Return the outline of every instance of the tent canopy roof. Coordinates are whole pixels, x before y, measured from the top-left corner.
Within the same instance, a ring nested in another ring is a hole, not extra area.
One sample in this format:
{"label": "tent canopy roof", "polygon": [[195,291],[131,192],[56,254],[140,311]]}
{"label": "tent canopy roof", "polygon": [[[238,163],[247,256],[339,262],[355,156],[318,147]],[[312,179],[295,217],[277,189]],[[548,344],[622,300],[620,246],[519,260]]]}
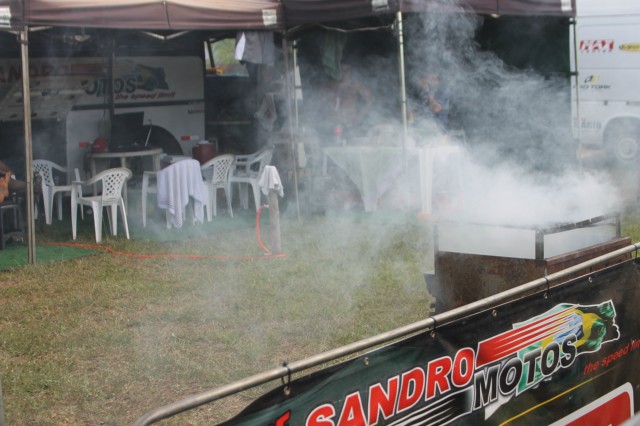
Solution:
{"label": "tent canopy roof", "polygon": [[431,12],[458,10],[467,10],[482,14],[511,15],[541,15],[574,16],[575,0],[468,0],[454,7],[451,0],[0,0],[0,22],[17,27],[26,26],[58,26],[156,30],[239,29],[264,29],[283,30],[296,25],[336,21],[405,12]]}

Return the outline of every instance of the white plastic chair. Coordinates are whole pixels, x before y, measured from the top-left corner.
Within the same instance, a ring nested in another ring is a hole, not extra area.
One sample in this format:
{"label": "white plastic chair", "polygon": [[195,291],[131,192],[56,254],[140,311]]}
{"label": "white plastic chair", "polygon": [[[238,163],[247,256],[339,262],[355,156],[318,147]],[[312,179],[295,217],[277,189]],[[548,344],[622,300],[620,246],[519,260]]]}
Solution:
{"label": "white plastic chair", "polygon": [[[64,175],[66,180],[67,169],[51,161],[42,159],[37,159],[32,161],[32,168],[34,172],[39,174],[42,178],[42,191],[45,214],[45,219],[47,226],[52,223],[53,208],[55,199],[57,206],[58,220],[62,220],[62,197],[64,193],[71,191],[71,184],[61,185],[56,185],[54,178],[54,170]],[[75,172],[75,179],[80,181],[79,171],[76,167]],[[80,191],[79,196],[83,195]]]}
{"label": "white plastic chair", "polygon": [[208,161],[201,166],[201,170],[205,184],[207,196],[206,208],[207,212],[207,220],[212,222],[212,216],[217,216],[217,190],[222,189],[225,193],[230,216],[233,217],[233,213],[231,203],[231,199],[229,178],[231,167],[234,161],[235,156],[230,154],[219,155]]}
{"label": "white plastic chair", "polygon": [[258,183],[264,167],[270,163],[273,155],[273,147],[268,146],[252,154],[246,155],[236,155],[230,172],[229,181],[230,199],[233,199],[233,184],[238,184],[239,188],[241,204],[247,210],[249,197],[248,190],[249,185],[252,187],[256,211],[260,208],[261,191]]}
{"label": "white plastic chair", "polygon": [[[130,239],[126,213],[126,209],[123,194],[123,190],[126,180],[132,176],[131,170],[124,168],[111,168],[103,171],[85,181],[76,181],[72,182],[71,196],[72,236],[74,241],[76,239],[77,229],[77,206],[88,206],[92,208],[93,212],[96,242],[99,243],[102,241],[102,213],[104,207],[108,207],[107,213],[112,235],[117,235],[117,208],[120,207],[126,238]],[[102,195],[84,196],[79,195],[80,187],[85,186],[94,185],[101,182],[102,190]]]}

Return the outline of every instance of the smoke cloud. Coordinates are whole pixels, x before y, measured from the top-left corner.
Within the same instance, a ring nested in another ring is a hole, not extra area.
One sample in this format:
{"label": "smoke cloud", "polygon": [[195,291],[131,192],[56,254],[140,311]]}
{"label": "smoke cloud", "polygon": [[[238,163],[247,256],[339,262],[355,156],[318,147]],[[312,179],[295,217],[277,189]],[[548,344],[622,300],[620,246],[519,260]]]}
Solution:
{"label": "smoke cloud", "polygon": [[[559,18],[527,17],[486,17],[468,13],[433,13],[406,15],[404,23],[407,94],[409,108],[415,103],[419,78],[426,71],[437,71],[449,91],[449,143],[461,143],[466,153],[464,163],[457,159],[454,164],[440,165],[440,170],[447,170],[447,179],[457,179],[460,205],[443,213],[447,219],[529,226],[573,222],[619,210],[622,206],[620,195],[606,174],[582,168],[576,159],[577,145],[571,133],[568,20]],[[374,92],[376,101],[363,126],[347,135],[346,146],[379,146],[402,147],[402,118],[399,87],[398,52],[386,44],[386,56],[372,48],[366,53],[350,46],[351,40],[362,40],[361,36],[350,36],[341,59],[354,65],[353,75]],[[321,73],[318,63],[305,67],[303,55],[303,75],[311,76],[305,95],[306,107],[315,112],[322,107],[313,101],[322,97],[319,90],[329,78]],[[412,128],[410,124],[407,148],[442,145],[441,135],[426,128]],[[326,114],[315,113],[304,124],[317,129],[320,148],[333,145],[332,132],[335,123],[323,121]],[[352,178],[340,176],[341,170],[333,169],[333,192],[358,190]],[[409,197],[418,198],[417,185],[380,191],[383,199],[395,190],[410,191]],[[320,52],[320,37],[316,36],[313,43],[303,44],[316,60]],[[407,175],[417,177],[416,171],[410,171]],[[380,137],[380,128],[385,128],[384,137]],[[451,7],[462,9],[452,1]],[[414,201],[412,207],[419,207],[419,202]]]}

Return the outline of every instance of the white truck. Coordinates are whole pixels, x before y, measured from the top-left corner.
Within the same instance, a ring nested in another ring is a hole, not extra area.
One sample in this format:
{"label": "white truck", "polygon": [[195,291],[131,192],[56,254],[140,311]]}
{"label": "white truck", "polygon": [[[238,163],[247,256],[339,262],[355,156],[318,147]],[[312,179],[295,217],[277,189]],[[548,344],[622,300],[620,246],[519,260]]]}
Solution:
{"label": "white truck", "polygon": [[[111,100],[109,94],[109,75],[113,75],[113,115],[143,112],[142,128],[134,130],[140,134],[131,136],[174,155],[191,155],[192,147],[205,138],[204,68],[203,59],[195,56],[142,56],[138,57],[117,57],[113,65],[104,57],[30,59],[31,104],[33,135],[33,157],[49,159],[68,168],[71,174],[75,168],[84,169],[86,152],[97,138],[104,137],[110,144],[111,130]],[[19,144],[22,134],[23,101],[20,64],[18,60],[0,60],[0,130],[3,136],[3,144]],[[110,67],[114,72],[108,73]]]}
{"label": "white truck", "polygon": [[574,31],[571,32],[571,63],[575,78],[572,83],[572,104],[573,132],[583,148],[602,150],[610,158],[621,164],[636,164],[640,158],[640,0],[576,0],[576,15]]}

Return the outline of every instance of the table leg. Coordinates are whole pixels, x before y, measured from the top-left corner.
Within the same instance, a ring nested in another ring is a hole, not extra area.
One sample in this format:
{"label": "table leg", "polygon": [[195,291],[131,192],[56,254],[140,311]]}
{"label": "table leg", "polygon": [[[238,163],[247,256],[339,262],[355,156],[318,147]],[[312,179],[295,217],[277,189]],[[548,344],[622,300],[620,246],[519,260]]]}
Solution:
{"label": "table leg", "polygon": [[328,159],[327,158],[328,156],[326,152],[324,152],[323,155],[322,172],[322,176],[326,176],[327,174],[327,163]]}
{"label": "table leg", "polygon": [[431,215],[432,211],[432,197],[433,175],[433,152],[429,149],[420,149],[419,159],[421,202],[421,210],[423,214]]}
{"label": "table leg", "polygon": [[72,239],[76,241],[77,231],[77,190],[76,186],[72,185],[71,194],[71,210],[72,232]]}
{"label": "table leg", "polygon": [[160,157],[161,159],[161,154],[155,154],[153,155],[154,171],[158,172],[161,168],[161,162]]}
{"label": "table leg", "polygon": [[356,185],[359,190],[364,206],[365,212],[373,212],[377,210],[377,182],[374,182],[377,178],[375,173],[369,173],[369,170],[367,166],[367,159],[362,156],[364,155],[358,155],[358,165],[360,173],[360,178],[356,181],[351,174],[348,173],[349,177]]}

